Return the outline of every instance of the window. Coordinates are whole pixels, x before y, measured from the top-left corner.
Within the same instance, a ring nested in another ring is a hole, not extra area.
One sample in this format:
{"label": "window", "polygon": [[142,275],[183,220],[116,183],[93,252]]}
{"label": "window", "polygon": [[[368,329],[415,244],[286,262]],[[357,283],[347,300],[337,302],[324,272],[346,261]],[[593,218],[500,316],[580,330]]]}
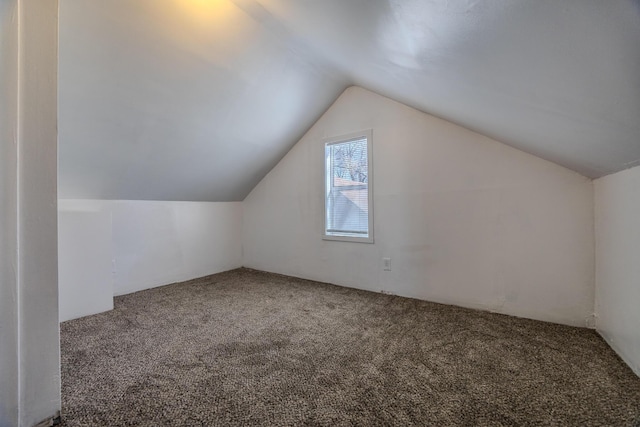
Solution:
{"label": "window", "polygon": [[336,240],[373,243],[372,167],[372,130],[366,131],[325,140],[324,148],[325,160],[325,217],[323,238],[327,240]]}

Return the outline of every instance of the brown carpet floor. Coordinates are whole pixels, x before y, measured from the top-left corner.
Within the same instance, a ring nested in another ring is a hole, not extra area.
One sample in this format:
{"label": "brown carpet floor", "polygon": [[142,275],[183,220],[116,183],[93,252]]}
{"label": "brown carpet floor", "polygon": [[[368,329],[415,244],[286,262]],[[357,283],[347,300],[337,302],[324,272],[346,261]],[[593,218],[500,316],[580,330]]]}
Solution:
{"label": "brown carpet floor", "polygon": [[640,381],[594,331],[570,327],[345,288],[246,269],[240,269],[178,284],[153,289],[115,298],[115,310],[61,324],[63,426],[249,426],[254,425],[377,426],[633,426],[640,420]]}

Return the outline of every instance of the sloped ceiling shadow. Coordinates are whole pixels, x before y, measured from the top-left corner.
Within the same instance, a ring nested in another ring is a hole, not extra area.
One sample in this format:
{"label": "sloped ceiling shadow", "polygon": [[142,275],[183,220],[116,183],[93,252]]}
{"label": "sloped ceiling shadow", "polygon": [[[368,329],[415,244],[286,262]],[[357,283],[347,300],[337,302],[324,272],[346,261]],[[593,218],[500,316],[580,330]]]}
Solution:
{"label": "sloped ceiling shadow", "polygon": [[635,1],[565,0],[510,1],[338,0],[308,1],[286,0],[60,0],[60,77],[59,89],[60,161],[59,192],[61,198],[86,198],[225,201],[242,200],[348,85],[356,84],[567,167],[592,178],[640,164],[640,9]]}

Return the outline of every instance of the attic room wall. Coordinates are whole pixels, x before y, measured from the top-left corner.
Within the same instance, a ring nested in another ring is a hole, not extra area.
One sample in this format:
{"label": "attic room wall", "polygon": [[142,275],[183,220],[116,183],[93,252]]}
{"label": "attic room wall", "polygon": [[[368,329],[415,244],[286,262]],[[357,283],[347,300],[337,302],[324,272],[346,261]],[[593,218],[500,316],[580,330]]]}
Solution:
{"label": "attic room wall", "polygon": [[64,205],[60,213],[60,305],[62,320],[110,308],[112,296],[193,278],[241,266],[240,201],[346,87],[346,77],[334,75],[333,67],[315,57],[302,40],[296,40],[260,6],[229,1],[137,0],[114,0],[104,1],[64,0],[60,1],[59,109],[59,194]]}
{"label": "attic room wall", "polygon": [[[247,267],[348,286],[577,326],[592,326],[594,290],[593,188],[591,180],[564,168],[509,147],[483,136],[357,87],[350,87],[250,194],[243,203],[243,261]],[[374,244],[323,241],[321,237],[323,218],[323,139],[369,128],[373,129]],[[382,257],[392,258],[392,271],[383,271]]]}
{"label": "attic room wall", "polygon": [[640,299],[640,228],[638,220],[640,216],[640,166],[595,180],[596,282],[596,292],[595,305],[597,330],[637,374],[640,375],[640,311],[637,306]]}
{"label": "attic room wall", "polygon": [[[113,295],[121,295],[171,283],[195,278],[240,267],[242,263],[241,238],[241,202],[181,202],[161,201],[59,200],[60,242],[60,297],[61,321],[110,309]],[[77,261],[81,253],[85,262]]]}
{"label": "attic room wall", "polygon": [[12,426],[18,424],[18,317],[17,294],[17,276],[16,272],[17,258],[17,121],[18,96],[17,92],[18,70],[17,62],[18,46],[17,1],[0,1],[0,151],[0,244],[0,385],[0,426]]}
{"label": "attic room wall", "polygon": [[58,240],[59,290],[59,318],[60,322],[106,311],[113,309],[113,258],[111,213],[98,206],[87,206],[84,202],[75,207],[69,206],[69,201],[59,200],[58,226],[59,236]]}
{"label": "attic room wall", "polygon": [[55,416],[60,407],[59,339],[57,299],[56,199],[57,135],[56,128],[57,100],[57,1],[48,0],[0,1],[0,139],[1,143],[0,170],[0,426],[30,426]]}

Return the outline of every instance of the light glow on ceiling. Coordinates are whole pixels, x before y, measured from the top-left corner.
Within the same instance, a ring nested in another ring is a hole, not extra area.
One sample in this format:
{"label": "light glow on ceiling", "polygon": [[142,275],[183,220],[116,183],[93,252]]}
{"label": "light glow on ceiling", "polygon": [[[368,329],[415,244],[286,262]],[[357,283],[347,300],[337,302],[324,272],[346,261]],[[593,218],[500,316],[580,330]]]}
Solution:
{"label": "light glow on ceiling", "polygon": [[177,7],[182,10],[185,16],[191,20],[194,25],[223,25],[228,18],[235,13],[237,8],[228,0],[173,0]]}

